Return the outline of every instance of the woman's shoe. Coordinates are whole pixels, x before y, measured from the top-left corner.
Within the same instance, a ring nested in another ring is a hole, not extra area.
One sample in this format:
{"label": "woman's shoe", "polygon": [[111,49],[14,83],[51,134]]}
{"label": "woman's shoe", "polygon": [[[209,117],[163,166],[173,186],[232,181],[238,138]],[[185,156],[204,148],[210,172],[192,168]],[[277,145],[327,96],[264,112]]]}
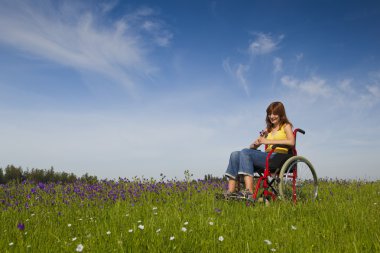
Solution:
{"label": "woman's shoe", "polygon": [[216,199],[222,199],[226,200],[237,199],[239,197],[238,193],[234,192],[231,192],[227,190],[222,193],[216,193],[215,195]]}

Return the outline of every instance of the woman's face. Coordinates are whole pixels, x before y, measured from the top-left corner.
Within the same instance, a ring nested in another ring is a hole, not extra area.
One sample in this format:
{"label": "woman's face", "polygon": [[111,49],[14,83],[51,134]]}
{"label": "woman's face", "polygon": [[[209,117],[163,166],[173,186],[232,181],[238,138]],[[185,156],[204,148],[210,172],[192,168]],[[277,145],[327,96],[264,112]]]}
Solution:
{"label": "woman's face", "polygon": [[280,117],[278,117],[280,116],[272,113],[271,113],[267,115],[269,116],[268,117],[270,121],[273,125],[275,125],[279,124]]}

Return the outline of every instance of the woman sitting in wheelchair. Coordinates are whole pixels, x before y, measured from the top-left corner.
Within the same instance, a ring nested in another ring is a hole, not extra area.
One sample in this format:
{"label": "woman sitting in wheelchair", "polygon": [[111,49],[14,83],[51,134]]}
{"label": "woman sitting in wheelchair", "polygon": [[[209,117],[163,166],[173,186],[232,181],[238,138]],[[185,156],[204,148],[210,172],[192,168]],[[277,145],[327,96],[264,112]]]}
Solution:
{"label": "woman sitting in wheelchair", "polygon": [[[226,199],[235,197],[252,198],[253,192],[253,181],[254,173],[265,169],[267,155],[272,149],[272,145],[279,144],[291,147],[295,145],[295,138],[293,134],[292,125],[286,115],[284,105],[280,102],[273,102],[268,107],[266,111],[266,129],[260,132],[259,137],[251,144],[249,149],[244,149],[240,151],[232,152],[230,158],[227,170],[226,170],[225,175],[228,179],[228,190],[223,195]],[[280,158],[283,156],[288,156],[288,148],[282,147],[276,147],[270,158]],[[237,180],[239,175],[243,176],[246,190],[238,193],[236,192]],[[257,149],[262,145],[263,143],[266,147],[265,153]]]}

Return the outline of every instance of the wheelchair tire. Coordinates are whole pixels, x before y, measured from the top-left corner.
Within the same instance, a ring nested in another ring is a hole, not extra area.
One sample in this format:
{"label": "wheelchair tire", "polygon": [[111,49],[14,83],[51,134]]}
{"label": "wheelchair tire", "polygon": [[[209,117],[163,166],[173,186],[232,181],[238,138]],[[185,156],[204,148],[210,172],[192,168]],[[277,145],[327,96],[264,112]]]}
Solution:
{"label": "wheelchair tire", "polygon": [[[284,200],[293,200],[293,202],[303,202],[312,201],[317,198],[318,190],[318,182],[316,173],[311,163],[305,158],[301,156],[294,156],[287,160],[283,165],[281,169],[279,177],[280,179],[279,188],[280,194],[280,198]],[[296,178],[294,178],[294,172],[296,172]]]}

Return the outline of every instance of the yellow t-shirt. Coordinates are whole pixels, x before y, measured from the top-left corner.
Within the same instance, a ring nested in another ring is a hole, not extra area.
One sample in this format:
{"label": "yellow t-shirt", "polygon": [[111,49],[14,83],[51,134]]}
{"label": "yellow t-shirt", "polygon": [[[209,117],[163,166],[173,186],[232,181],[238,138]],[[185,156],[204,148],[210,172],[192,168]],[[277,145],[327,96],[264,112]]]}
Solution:
{"label": "yellow t-shirt", "polygon": [[[267,139],[270,140],[285,140],[287,139],[286,134],[284,128],[284,124],[277,132],[273,134],[271,133],[268,134]],[[274,152],[277,153],[283,153],[287,154],[289,149],[285,148],[277,147]],[[266,151],[266,152],[270,152],[272,147],[272,145],[268,145]]]}

